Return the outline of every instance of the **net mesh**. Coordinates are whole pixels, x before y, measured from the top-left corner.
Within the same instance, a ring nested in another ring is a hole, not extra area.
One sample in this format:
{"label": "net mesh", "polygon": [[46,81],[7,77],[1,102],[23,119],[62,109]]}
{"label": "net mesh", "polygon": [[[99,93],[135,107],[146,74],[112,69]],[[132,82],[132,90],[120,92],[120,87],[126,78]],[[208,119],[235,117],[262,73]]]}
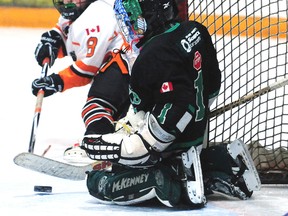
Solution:
{"label": "net mesh", "polygon": [[[207,27],[211,35],[217,51],[217,56],[222,74],[222,85],[219,96],[212,106],[211,111],[237,100],[241,97],[264,88],[287,76],[288,60],[287,48],[288,30],[287,14],[288,8],[287,1],[238,0],[221,0],[217,1],[205,0],[188,1],[189,19],[198,21]],[[234,108],[218,116],[210,118],[209,131],[209,141],[210,145],[214,143],[230,142],[237,138],[241,139],[247,144],[260,176],[262,183],[288,183],[288,86],[284,86]]]}

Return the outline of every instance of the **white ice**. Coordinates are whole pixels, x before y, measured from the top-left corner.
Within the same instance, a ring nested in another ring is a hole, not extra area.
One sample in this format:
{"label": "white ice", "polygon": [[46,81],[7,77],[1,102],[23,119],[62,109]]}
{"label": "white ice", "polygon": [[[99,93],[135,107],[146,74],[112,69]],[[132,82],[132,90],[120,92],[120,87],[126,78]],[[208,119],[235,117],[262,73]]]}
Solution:
{"label": "white ice", "polygon": [[[261,191],[255,191],[251,199],[243,201],[216,195],[208,198],[208,203],[206,207],[200,210],[188,210],[170,209],[159,203],[131,206],[102,205],[98,203],[89,195],[84,181],[71,181],[57,178],[38,173],[17,166],[12,162],[15,155],[28,149],[36,99],[31,93],[31,82],[40,75],[41,68],[34,59],[34,50],[44,29],[0,28],[0,66],[1,70],[0,87],[1,100],[0,113],[1,146],[0,157],[1,161],[0,196],[0,214],[5,216],[16,215],[42,216],[61,215],[73,216],[86,215],[104,216],[109,215],[137,216],[152,215],[164,216],[171,215],[176,216],[195,215],[216,216],[214,215],[280,216],[288,213],[288,185],[277,186],[273,185],[264,185]],[[35,153],[40,155],[47,146],[52,145],[46,156],[61,160],[64,149],[76,142],[81,138],[84,130],[81,118],[81,109],[85,102],[88,87],[83,87],[54,95],[44,99],[36,140]],[[34,185],[48,185],[54,187],[51,195],[39,195],[33,191]],[[55,66],[48,73],[56,72],[70,63],[68,58],[64,63],[57,61]]]}

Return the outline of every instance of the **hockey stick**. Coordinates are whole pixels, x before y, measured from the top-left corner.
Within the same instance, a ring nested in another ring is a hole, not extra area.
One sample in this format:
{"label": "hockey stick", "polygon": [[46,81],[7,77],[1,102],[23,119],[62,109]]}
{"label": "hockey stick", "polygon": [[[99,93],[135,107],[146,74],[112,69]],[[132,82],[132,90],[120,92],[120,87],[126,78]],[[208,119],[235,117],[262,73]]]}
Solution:
{"label": "hockey stick", "polygon": [[87,175],[85,171],[100,170],[107,169],[111,169],[112,162],[106,161],[95,161],[92,163],[85,165],[75,165],[66,163],[31,153],[24,152],[15,156],[13,160],[15,164],[24,168],[37,172],[52,176],[69,180],[73,180],[77,181],[81,180],[85,180]]}
{"label": "hockey stick", "polygon": [[209,118],[220,116],[219,115],[224,113],[229,110],[231,110],[237,106],[238,106],[245,103],[250,101],[260,96],[279,88],[284,86],[288,84],[288,78],[285,78],[270,85],[253,93],[248,94],[233,102],[215,110],[211,112],[210,111]]}
{"label": "hockey stick", "polygon": [[[36,104],[35,108],[33,121],[31,133],[29,147],[28,152],[33,153],[36,139],[36,133],[38,126],[41,112],[43,99],[44,97],[44,90],[42,89],[40,89],[37,94]],[[41,78],[45,77],[47,74],[49,63],[49,58],[45,58],[42,63]]]}

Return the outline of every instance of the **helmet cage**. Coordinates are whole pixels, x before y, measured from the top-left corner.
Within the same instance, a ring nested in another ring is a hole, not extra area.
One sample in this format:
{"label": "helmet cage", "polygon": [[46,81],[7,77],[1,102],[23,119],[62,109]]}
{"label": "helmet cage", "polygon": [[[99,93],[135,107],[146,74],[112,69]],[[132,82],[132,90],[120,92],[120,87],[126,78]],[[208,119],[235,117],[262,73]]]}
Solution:
{"label": "helmet cage", "polygon": [[145,20],[142,15],[142,11],[140,6],[138,0],[116,0],[115,2],[114,9],[117,21],[120,28],[124,36],[128,42],[135,42],[139,41],[140,37],[141,39],[147,28],[147,25]]}
{"label": "helmet cage", "polygon": [[141,43],[138,43],[141,38],[142,43],[143,42],[154,36],[163,32],[171,27],[171,23],[173,24],[176,20],[177,12],[178,14],[177,6],[174,0],[116,0],[114,8],[115,13],[118,24],[123,34],[128,42],[131,43],[131,41],[136,41],[137,46],[141,46]]}

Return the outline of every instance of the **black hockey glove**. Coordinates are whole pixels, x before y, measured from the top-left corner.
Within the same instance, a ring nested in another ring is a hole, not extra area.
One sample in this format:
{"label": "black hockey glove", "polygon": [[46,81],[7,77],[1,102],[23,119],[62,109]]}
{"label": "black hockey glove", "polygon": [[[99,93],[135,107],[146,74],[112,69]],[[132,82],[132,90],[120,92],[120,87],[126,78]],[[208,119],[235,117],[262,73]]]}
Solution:
{"label": "black hockey glove", "polygon": [[57,58],[59,49],[64,43],[61,36],[54,30],[50,30],[52,31],[48,31],[42,34],[41,38],[41,42],[37,45],[35,52],[35,57],[39,65],[42,66],[43,61],[47,56],[50,60],[50,68],[54,63],[55,59]]}
{"label": "black hockey glove", "polygon": [[64,84],[64,83],[61,77],[57,74],[54,74],[54,73],[49,76],[43,78],[37,79],[35,79],[32,83],[32,92],[36,97],[39,90],[42,89],[44,90],[44,97],[50,96],[51,95],[57,92],[61,92],[63,90]]}

